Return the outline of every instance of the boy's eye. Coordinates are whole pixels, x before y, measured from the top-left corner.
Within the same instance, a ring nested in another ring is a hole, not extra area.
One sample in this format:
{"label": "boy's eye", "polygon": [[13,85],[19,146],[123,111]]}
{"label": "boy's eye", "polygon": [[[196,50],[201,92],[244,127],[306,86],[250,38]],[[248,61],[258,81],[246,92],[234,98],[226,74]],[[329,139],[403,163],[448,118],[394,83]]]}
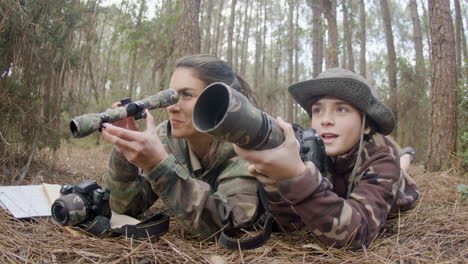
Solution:
{"label": "boy's eye", "polygon": [[317,114],[321,112],[321,109],[317,107],[316,108],[312,108],[312,112],[313,114]]}
{"label": "boy's eye", "polygon": [[338,109],[338,112],[345,112],[348,110],[344,107],[338,107],[337,111]]}

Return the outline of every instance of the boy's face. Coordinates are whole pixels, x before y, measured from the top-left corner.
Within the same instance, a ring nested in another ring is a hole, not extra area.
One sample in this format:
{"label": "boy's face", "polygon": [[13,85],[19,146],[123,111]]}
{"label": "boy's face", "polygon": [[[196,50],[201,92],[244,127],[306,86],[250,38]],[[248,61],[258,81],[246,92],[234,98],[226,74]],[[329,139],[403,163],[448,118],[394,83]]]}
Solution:
{"label": "boy's face", "polygon": [[[324,97],[311,106],[312,117],[311,122],[311,127],[316,130],[319,135],[323,140],[325,144],[326,152],[327,156],[334,157],[346,153],[355,145],[359,142],[361,130],[361,113],[356,107],[342,100],[335,97]],[[366,128],[363,133],[370,134],[370,128]]]}

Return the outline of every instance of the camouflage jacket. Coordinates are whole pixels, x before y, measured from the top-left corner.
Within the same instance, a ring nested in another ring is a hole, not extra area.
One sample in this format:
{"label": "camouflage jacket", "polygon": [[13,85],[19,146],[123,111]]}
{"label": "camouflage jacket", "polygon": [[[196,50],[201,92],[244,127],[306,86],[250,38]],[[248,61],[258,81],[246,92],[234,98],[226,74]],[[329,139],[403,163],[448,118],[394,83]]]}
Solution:
{"label": "camouflage jacket", "polygon": [[196,163],[190,156],[190,151],[186,139],[176,139],[170,136],[170,126],[168,121],[164,121],[158,127],[158,134],[166,150],[170,155],[152,170],[144,175],[138,175],[139,169],[128,162],[123,155],[114,150],[111,156],[108,170],[103,177],[103,183],[111,192],[110,203],[111,207],[115,212],[135,216],[145,211],[160,197],[171,213],[181,219],[188,230],[200,239],[204,239],[210,236],[227,224],[237,226],[251,223],[256,216],[258,200],[257,193],[257,180],[247,172],[248,163],[236,155],[231,144],[224,144],[222,150],[211,168],[205,169],[201,168],[197,169]]}
{"label": "camouflage jacket", "polygon": [[356,174],[359,181],[355,183],[350,194],[347,199],[348,181],[357,157],[358,146],[333,160],[328,159],[328,173],[325,179],[311,161],[306,163],[307,168],[303,174],[273,186],[266,186],[272,212],[283,231],[290,232],[305,227],[325,246],[359,248],[367,246],[373,241],[384,224],[389,213],[410,208],[412,204],[419,196],[415,182],[405,173],[400,168],[398,146],[394,145],[389,139],[380,134],[374,134],[368,141],[364,141],[363,151],[361,153],[361,161]]}

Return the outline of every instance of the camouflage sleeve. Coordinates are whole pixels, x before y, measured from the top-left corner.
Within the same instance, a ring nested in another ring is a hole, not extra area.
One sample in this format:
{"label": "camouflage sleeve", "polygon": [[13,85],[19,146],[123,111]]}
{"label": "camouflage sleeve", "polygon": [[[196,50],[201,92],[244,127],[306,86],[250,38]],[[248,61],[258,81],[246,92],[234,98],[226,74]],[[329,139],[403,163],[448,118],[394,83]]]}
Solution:
{"label": "camouflage sleeve", "polygon": [[333,192],[331,183],[322,176],[316,167],[310,162],[306,163],[307,169],[303,174],[277,185],[274,189],[267,188],[271,209],[276,219],[287,232],[306,226],[325,246],[359,248],[369,245],[377,235],[379,230],[384,223],[393,204],[401,181],[399,163],[395,158],[394,150],[389,148],[375,154],[365,162],[361,180],[355,188],[348,199],[344,199]]}
{"label": "camouflage sleeve", "polygon": [[179,164],[172,154],[146,175],[147,176],[155,192],[172,212],[176,216],[183,221],[186,227],[190,227],[189,231],[200,239],[204,239],[209,237],[215,233],[222,227],[227,224],[238,225],[249,223],[254,219],[257,207],[256,182],[255,178],[248,174],[246,162],[241,162],[240,158],[235,158],[227,161],[222,172],[218,176],[218,186],[217,190],[213,190],[208,183],[194,178],[190,177],[188,170]]}
{"label": "camouflage sleeve", "polygon": [[153,192],[149,183],[146,179],[138,174],[138,168],[127,161],[123,155],[114,149],[111,156],[108,169],[104,175],[102,180],[104,187],[110,191],[110,205],[112,210],[118,213],[125,214],[135,217],[143,212],[153,204],[157,200],[157,195]]}

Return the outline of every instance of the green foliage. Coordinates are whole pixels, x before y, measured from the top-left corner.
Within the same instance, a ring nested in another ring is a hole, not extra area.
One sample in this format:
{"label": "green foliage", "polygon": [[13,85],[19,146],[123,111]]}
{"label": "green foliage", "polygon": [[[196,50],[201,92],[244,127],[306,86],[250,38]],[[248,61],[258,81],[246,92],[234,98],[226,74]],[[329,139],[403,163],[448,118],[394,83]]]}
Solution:
{"label": "green foliage", "polygon": [[460,138],[461,150],[461,154],[463,158],[464,163],[467,164],[468,164],[468,131],[464,131],[461,137]]}
{"label": "green foliage", "polygon": [[73,33],[80,18],[79,5],[72,1],[43,1],[33,0],[27,1],[1,0],[0,5],[2,16],[0,20],[0,96],[5,99],[0,106],[3,116],[0,122],[3,140],[0,144],[2,152],[2,157],[7,158],[18,155],[27,155],[36,148],[44,148],[57,149],[60,145],[60,118],[63,96],[61,87],[67,72],[78,64],[78,55],[72,47]]}
{"label": "green foliage", "polygon": [[[458,151],[462,156],[464,161],[464,165],[468,167],[468,89],[466,88],[467,84],[467,80],[461,78],[458,83],[458,108],[457,110],[458,114],[458,118],[457,122],[458,126],[457,133],[458,136],[457,141],[457,147]],[[461,76],[465,76],[462,73]]]}
{"label": "green foliage", "polygon": [[460,185],[457,185],[456,189],[460,194],[461,192],[462,198],[463,199],[468,199],[468,185],[463,184],[458,184]]}

